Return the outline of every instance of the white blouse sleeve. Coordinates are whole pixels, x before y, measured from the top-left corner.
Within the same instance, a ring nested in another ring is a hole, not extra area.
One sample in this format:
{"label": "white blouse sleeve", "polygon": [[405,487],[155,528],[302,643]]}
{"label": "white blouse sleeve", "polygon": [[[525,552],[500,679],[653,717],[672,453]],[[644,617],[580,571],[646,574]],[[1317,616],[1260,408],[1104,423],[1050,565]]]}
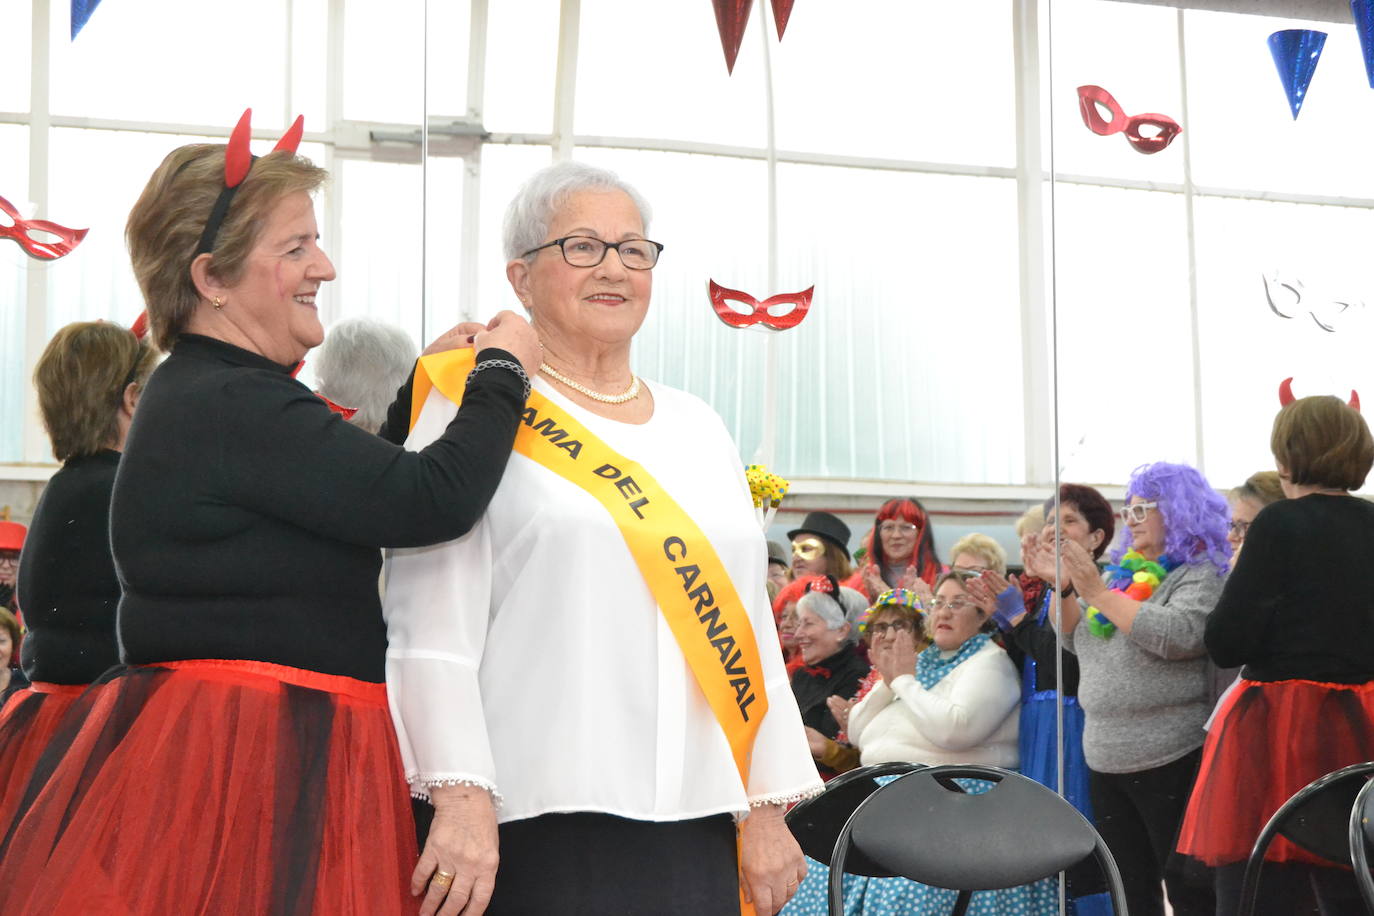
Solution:
{"label": "white blouse sleeve", "polygon": [[[478,677],[488,626],[491,588],[491,540],[489,520],[485,515],[466,536],[431,547],[392,550],[388,559],[384,614],[388,628],[386,671],[389,702],[408,783],[416,797],[428,797],[428,787],[461,784],[483,787],[499,802]],[[458,409],[435,389],[430,393],[406,446],[414,450],[439,437]]]}
{"label": "white blouse sleeve", "polygon": [[[771,804],[789,804],[818,794],[824,789],[808,746],[799,709],[789,684],[777,639],[772,633],[761,628],[756,618],[755,626],[762,662],[769,706],[755,738],[747,793],[750,807]],[[771,610],[768,615],[767,626],[773,628]]]}
{"label": "white blouse sleeve", "polygon": [[938,747],[953,751],[965,750],[980,745],[993,735],[1019,703],[1020,698],[1015,669],[1002,650],[981,652],[967,660],[947,676],[951,681],[949,694],[941,695],[923,688],[912,674],[893,679],[892,689],[901,700],[918,732]]}
{"label": "white blouse sleeve", "polygon": [[[759,530],[757,548],[759,563],[755,581],[738,584],[740,597],[748,609],[758,645],[769,708],[761,723],[754,742],[749,779],[746,790],[750,807],[772,804],[788,804],[819,794],[824,788],[811,755],[801,717],[781,653],[781,646],[766,589],[767,555],[765,539]],[[729,434],[718,417],[712,413],[725,448],[725,459],[734,470],[738,495],[744,511],[752,515],[752,500],[744,470]]]}

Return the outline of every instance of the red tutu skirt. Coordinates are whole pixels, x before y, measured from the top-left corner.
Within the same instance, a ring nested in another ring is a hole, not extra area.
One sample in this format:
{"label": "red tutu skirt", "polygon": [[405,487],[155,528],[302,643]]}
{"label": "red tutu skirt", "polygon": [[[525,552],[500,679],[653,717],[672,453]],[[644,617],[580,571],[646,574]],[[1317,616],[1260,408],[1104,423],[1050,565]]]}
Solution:
{"label": "red tutu skirt", "polygon": [[10,695],[0,712],[0,837],[11,822],[39,757],[53,735],[64,715],[85,689],[86,685],[62,685],[37,682]]}
{"label": "red tutu skirt", "polygon": [[81,723],[63,723],[36,767],[15,820],[0,844],[0,881],[6,914],[80,913],[95,916],[290,914],[411,914],[419,909],[407,886],[418,855],[408,794],[387,705],[385,686],[260,662],[209,660],[114,669],[80,698]]}
{"label": "red tutu skirt", "polygon": [[[1198,776],[1180,831],[1178,851],[1212,866],[1237,863],[1247,859],[1264,824],[1292,795],[1317,778],[1348,765],[1374,759],[1374,683],[1347,685],[1298,680],[1263,682],[1242,680],[1219,707],[1204,749]],[[1270,845],[1265,860],[1329,866],[1333,864],[1280,836]]]}

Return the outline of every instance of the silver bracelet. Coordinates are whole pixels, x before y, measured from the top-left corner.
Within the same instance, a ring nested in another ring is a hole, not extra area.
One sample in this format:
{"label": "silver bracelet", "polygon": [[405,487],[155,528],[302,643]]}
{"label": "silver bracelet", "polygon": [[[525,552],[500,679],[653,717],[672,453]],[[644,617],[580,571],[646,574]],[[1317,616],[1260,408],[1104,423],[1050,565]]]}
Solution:
{"label": "silver bracelet", "polygon": [[503,368],[512,371],[521,379],[523,386],[523,398],[528,401],[531,391],[529,378],[522,365],[517,362],[503,359],[486,359],[477,363],[467,376],[465,385],[470,385],[477,373],[489,368]]}

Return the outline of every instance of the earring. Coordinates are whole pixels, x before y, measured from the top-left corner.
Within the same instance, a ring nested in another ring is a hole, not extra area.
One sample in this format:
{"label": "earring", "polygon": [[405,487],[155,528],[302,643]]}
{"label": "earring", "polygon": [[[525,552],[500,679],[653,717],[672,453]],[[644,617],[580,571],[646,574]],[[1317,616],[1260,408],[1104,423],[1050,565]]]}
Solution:
{"label": "earring", "polygon": [[222,310],[224,303],[223,299],[219,297],[214,297],[212,301],[213,301],[213,306],[217,311]]}

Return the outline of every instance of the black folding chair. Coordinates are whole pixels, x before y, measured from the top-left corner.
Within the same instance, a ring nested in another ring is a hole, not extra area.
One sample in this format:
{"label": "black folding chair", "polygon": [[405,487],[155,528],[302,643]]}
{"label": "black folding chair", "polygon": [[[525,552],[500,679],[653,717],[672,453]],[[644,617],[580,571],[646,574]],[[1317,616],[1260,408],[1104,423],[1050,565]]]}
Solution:
{"label": "black folding chair", "polygon": [[[796,805],[787,814],[785,820],[803,852],[816,861],[829,863],[841,830],[859,805],[880,787],[878,778],[904,775],[924,765],[904,762],[892,762],[863,767],[841,774],[828,782],[823,793]],[[872,864],[858,855],[853,855],[849,861],[850,874],[872,875]]]}
{"label": "black folding chair", "polygon": [[[843,877],[851,855],[861,856],[885,876],[895,875],[959,892],[951,916],[964,916],[974,891],[1014,887],[1055,875],[1093,856],[1106,877],[1117,916],[1128,916],[1124,889],[1116,863],[1096,830],[1067,800],[1029,778],[1000,768],[974,765],[949,765],[918,769],[875,790],[857,808],[841,830],[830,859],[829,910],[831,916],[843,914]],[[980,779],[997,783],[987,793],[967,794],[955,779]]]}
{"label": "black folding chair", "polygon": [[1244,869],[1238,916],[1252,916],[1257,901],[1261,872],[1268,847],[1278,835],[1335,864],[1348,866],[1352,864],[1351,825],[1355,800],[1369,777],[1374,774],[1374,761],[1348,766],[1318,778],[1294,794],[1275,812],[1260,832]]}
{"label": "black folding chair", "polygon": [[1349,849],[1357,885],[1368,913],[1374,913],[1374,876],[1371,877],[1368,844],[1374,842],[1374,779],[1369,779],[1360,790],[1350,812],[1348,835]]}

